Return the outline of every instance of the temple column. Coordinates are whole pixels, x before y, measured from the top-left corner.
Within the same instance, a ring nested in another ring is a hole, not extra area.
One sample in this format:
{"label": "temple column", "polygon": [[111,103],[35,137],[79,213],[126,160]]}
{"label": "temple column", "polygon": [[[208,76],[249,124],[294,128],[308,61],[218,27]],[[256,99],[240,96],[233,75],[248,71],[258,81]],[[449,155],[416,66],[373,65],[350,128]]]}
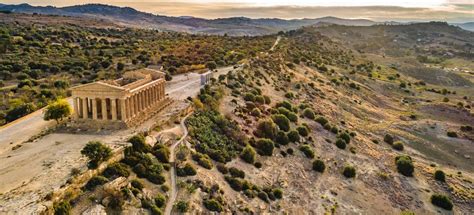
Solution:
{"label": "temple column", "polygon": [[131,95],[127,100],[127,105],[128,111],[129,115],[128,113],[129,118],[132,118],[134,116],[134,112],[133,99],[132,101],[133,97]]}
{"label": "temple column", "polygon": [[141,93],[139,93],[141,92],[137,93],[136,97],[137,109],[137,113],[140,113],[141,111],[142,104],[141,103]]}
{"label": "temple column", "polygon": [[149,108],[151,103],[150,94],[150,89],[147,89],[146,92],[146,104],[147,108]]}
{"label": "temple column", "polygon": [[120,103],[120,119],[123,121],[125,121],[127,118],[128,117],[126,111],[126,106],[125,101],[127,100],[123,99],[119,99]]}
{"label": "temple column", "polygon": [[108,120],[107,107],[106,100],[108,99],[104,98],[101,98],[101,106],[102,120]]}
{"label": "temple column", "polygon": [[74,114],[74,118],[77,118],[75,119],[79,118],[79,113],[78,102],[78,98],[76,97],[77,98],[73,98]]}
{"label": "temple column", "polygon": [[115,98],[109,100],[111,100],[111,108],[112,120],[117,120],[117,106],[116,102],[117,102]]}
{"label": "temple column", "polygon": [[94,98],[92,100],[92,119],[97,120],[97,100],[98,99]]}
{"label": "temple column", "polygon": [[135,94],[133,97],[134,114],[135,115],[137,115],[139,112],[139,107],[138,98],[138,94]]}
{"label": "temple column", "polygon": [[88,117],[88,103],[87,98],[81,98],[82,104],[82,117],[83,119],[87,119]]}

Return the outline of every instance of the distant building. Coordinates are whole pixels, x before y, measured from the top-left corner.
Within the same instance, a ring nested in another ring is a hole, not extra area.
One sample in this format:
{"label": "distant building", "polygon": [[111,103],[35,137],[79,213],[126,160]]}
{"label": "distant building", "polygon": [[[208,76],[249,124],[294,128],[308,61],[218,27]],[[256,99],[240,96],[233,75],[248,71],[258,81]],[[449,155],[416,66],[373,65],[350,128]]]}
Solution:
{"label": "distant building", "polygon": [[148,117],[155,110],[165,105],[165,84],[164,73],[157,70],[149,69],[141,69],[136,71],[126,72],[121,79],[111,80],[99,81],[70,88],[72,91],[73,103],[76,121],[88,122],[93,121],[103,123],[115,123],[130,125],[135,121]]}
{"label": "distant building", "polygon": [[212,71],[209,71],[200,75],[201,85],[205,85],[208,84],[213,76],[213,75]]}

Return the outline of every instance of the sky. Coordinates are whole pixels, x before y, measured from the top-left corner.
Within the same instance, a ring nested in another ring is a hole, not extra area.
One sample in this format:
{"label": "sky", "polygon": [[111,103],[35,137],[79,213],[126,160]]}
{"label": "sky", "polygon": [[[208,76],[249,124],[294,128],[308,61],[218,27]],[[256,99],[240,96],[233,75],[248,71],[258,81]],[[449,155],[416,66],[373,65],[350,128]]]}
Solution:
{"label": "sky", "polygon": [[175,16],[192,16],[206,18],[218,18],[243,16],[253,18],[281,18],[285,19],[304,18],[315,18],[327,16],[333,16],[343,18],[350,18],[354,19],[359,18],[370,19],[376,21],[437,21],[460,22],[474,22],[474,0],[329,0],[217,0],[179,0],[175,1],[169,0],[73,0],[0,0],[0,3],[7,4],[15,4],[26,3],[37,6],[44,6],[49,5],[61,7],[80,4],[97,3],[131,7],[141,11],[162,15]]}

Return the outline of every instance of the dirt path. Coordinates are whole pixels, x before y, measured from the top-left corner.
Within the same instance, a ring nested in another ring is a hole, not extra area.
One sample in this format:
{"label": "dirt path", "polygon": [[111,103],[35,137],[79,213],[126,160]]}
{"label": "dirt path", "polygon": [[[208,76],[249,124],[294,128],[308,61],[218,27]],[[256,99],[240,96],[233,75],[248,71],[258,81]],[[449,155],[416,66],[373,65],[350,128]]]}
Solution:
{"label": "dirt path", "polygon": [[179,141],[178,141],[172,145],[171,144],[170,151],[171,151],[170,158],[169,160],[171,165],[170,172],[170,180],[171,178],[170,185],[171,185],[170,192],[170,196],[167,202],[165,209],[165,213],[166,215],[171,214],[171,211],[177,196],[176,176],[175,163],[175,147],[179,145],[184,141],[188,134],[188,131],[185,124],[185,120],[190,116],[191,116],[193,112],[191,112],[182,119],[180,123],[184,133],[183,134]]}
{"label": "dirt path", "polygon": [[274,51],[274,48],[277,46],[281,39],[281,36],[278,36],[275,42],[272,47],[271,47],[269,51]]}

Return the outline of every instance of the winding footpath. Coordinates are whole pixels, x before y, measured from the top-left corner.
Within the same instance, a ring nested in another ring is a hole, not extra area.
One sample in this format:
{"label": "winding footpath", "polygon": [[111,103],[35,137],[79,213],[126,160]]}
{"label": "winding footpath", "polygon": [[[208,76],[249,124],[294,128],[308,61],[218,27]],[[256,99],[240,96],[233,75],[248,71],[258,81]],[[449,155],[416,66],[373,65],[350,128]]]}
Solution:
{"label": "winding footpath", "polygon": [[171,165],[170,172],[170,177],[171,181],[170,182],[171,186],[170,191],[170,195],[165,208],[165,213],[163,213],[167,215],[171,214],[172,209],[177,196],[176,174],[175,161],[175,147],[179,145],[184,141],[188,134],[188,130],[185,124],[185,120],[194,113],[192,112],[187,115],[181,120],[180,124],[184,132],[182,137],[176,142],[172,145],[170,146],[170,150],[171,152],[169,161]]}

